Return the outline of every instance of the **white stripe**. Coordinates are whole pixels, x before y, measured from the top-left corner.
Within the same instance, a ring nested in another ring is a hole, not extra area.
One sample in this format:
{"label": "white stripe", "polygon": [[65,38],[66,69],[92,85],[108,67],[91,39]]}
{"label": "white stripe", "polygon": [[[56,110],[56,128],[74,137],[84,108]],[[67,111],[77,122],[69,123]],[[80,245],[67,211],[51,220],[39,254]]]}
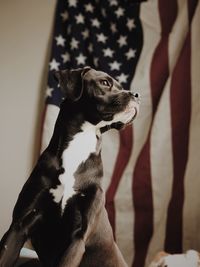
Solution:
{"label": "white stripe", "polygon": [[134,212],[132,190],[132,179],[134,167],[139,154],[146,140],[150,125],[152,113],[152,109],[150,85],[149,71],[154,50],[159,40],[158,31],[159,33],[159,18],[157,13],[157,1],[141,4],[141,11],[140,15],[142,22],[144,43],[133,81],[131,85],[131,90],[141,94],[142,102],[141,101],[139,116],[133,124],[134,126],[134,141],[132,154],[123,176],[121,179],[115,199],[116,215],[116,237],[118,245],[128,264],[128,266],[131,266],[134,255]]}
{"label": "white stripe", "polygon": [[164,88],[163,92],[154,120],[151,137],[151,147],[150,156],[151,160],[152,180],[153,203],[154,211],[154,232],[148,251],[146,262],[147,267],[158,251],[162,251],[164,249],[164,245],[166,229],[167,211],[171,195],[173,179],[173,155],[171,131],[171,122],[170,99],[170,93],[171,77],[175,65],[185,41],[188,27],[187,20],[187,0],[178,0],[178,12],[177,17],[169,37],[169,70],[170,74]]}
{"label": "white stripe", "polygon": [[48,104],[46,108],[45,121],[44,119],[43,134],[42,139],[41,152],[47,147],[52,136],[54,128],[55,122],[57,118],[60,108],[54,105]]}
{"label": "white stripe", "polygon": [[153,259],[157,252],[163,250],[164,243],[168,204],[171,196],[171,192],[173,177],[173,162],[172,155],[171,132],[171,127],[170,104],[170,81],[169,78],[166,85],[155,116],[154,121],[152,128],[151,139],[151,146],[150,155],[151,163],[152,185],[153,198],[154,220],[154,231],[152,239],[149,246],[148,255],[146,261],[148,267],[149,262]]}
{"label": "white stripe", "polygon": [[169,61],[170,71],[172,74],[172,72],[177,61],[181,51],[185,42],[186,37],[188,32],[188,15],[187,4],[187,0],[179,0],[177,1],[178,5],[178,12],[177,17],[172,30],[169,37]]}
{"label": "white stripe", "polygon": [[191,93],[192,97],[191,118],[190,126],[189,147],[189,157],[185,177],[185,197],[183,219],[183,249],[186,250],[191,248],[196,249],[199,251],[200,247],[200,237],[199,233],[200,225],[200,198],[199,194],[200,190],[200,161],[199,163],[200,155],[200,144],[199,140],[200,136],[200,79],[199,71],[200,67],[200,52],[199,48],[200,40],[200,2],[199,2],[193,19],[191,31],[191,52],[192,50],[191,59],[191,83],[192,89]]}
{"label": "white stripe", "polygon": [[[126,169],[125,172],[121,178],[115,197],[116,222],[116,241],[129,267],[131,265],[133,250],[133,216],[132,193],[131,189],[132,185],[132,172],[133,168],[131,168],[130,163],[131,163],[131,158],[130,160]],[[132,153],[131,157],[132,158],[133,154]]]}
{"label": "white stripe", "polygon": [[103,134],[102,143],[102,152],[103,170],[104,174],[103,183],[103,187],[106,191],[111,181],[111,179],[115,164],[119,148],[119,132],[115,130],[111,130]]}

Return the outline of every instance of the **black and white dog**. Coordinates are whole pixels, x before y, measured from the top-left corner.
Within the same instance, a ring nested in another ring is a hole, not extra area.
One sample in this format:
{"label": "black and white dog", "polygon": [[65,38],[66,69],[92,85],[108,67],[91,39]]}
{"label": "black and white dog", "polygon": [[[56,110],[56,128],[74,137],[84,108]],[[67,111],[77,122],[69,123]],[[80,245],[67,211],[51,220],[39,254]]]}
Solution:
{"label": "black and white dog", "polygon": [[55,74],[60,85],[65,94],[65,98],[61,105],[60,110],[55,126],[53,135],[48,146],[39,159],[29,178],[23,187],[13,211],[13,219],[10,227],[3,237],[0,244],[0,267],[9,267],[14,265],[19,256],[20,250],[27,239],[31,240],[32,244],[38,255],[42,266],[49,267],[118,267],[127,266],[115,242],[104,205],[104,193],[101,186],[103,174],[101,155],[101,133],[111,128],[119,129],[131,123],[138,113],[139,103],[138,95],[124,90],[118,82],[105,73],[88,67],[81,69],[60,71]]}

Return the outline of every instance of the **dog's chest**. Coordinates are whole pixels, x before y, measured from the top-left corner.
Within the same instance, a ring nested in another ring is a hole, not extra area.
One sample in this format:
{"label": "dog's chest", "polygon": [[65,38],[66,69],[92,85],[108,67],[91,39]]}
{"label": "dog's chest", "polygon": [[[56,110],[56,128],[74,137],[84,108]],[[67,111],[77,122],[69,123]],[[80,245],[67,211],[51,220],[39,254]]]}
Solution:
{"label": "dog's chest", "polygon": [[63,151],[62,158],[62,163],[63,167],[65,170],[65,172],[59,176],[60,185],[58,185],[56,189],[50,189],[51,194],[53,195],[54,201],[58,203],[61,201],[61,206],[63,211],[64,209],[68,199],[76,193],[73,188],[74,184],[74,174],[81,163],[86,161],[89,158],[90,154],[95,152],[96,151],[96,147],[97,141],[96,134],[94,130],[88,130],[79,133],[75,135],[73,139],[70,143],[66,150]]}

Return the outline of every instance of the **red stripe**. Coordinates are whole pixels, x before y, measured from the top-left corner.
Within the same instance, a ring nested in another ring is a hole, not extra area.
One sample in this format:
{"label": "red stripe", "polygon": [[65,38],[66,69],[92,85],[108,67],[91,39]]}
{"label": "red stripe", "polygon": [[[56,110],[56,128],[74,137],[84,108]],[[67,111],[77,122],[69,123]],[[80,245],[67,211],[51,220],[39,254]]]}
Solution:
{"label": "red stripe", "polygon": [[[184,178],[188,157],[189,133],[191,110],[191,74],[190,76],[191,68],[191,33],[189,32],[179,58],[175,67],[172,78],[170,95],[171,101],[172,135],[173,157],[173,183],[172,194],[168,209],[167,225],[166,232],[165,249],[169,252],[173,253],[182,252],[182,241],[183,219],[184,188]],[[188,1],[188,11],[189,23],[191,22],[195,9],[197,1]]]}
{"label": "red stripe", "polygon": [[149,136],[145,145],[142,150],[137,162],[134,173],[133,188],[133,199],[135,211],[135,226],[134,231],[135,251],[135,255],[133,265],[131,265],[135,267],[144,266],[145,260],[150,239],[152,235],[153,231],[153,216],[152,193],[150,172],[150,147]]}
{"label": "red stripe", "polygon": [[173,157],[173,181],[172,196],[169,204],[168,211],[168,217],[167,222],[166,233],[165,248],[167,252],[182,252],[182,218],[184,195],[184,177],[188,154],[189,129],[190,117],[191,100],[190,85],[190,36],[188,36],[183,50],[176,66],[172,77],[171,92],[171,107],[172,135]]}
{"label": "red stripe", "polygon": [[132,126],[129,126],[120,132],[120,146],[117,158],[115,165],[113,174],[111,180],[111,182],[106,193],[106,208],[108,212],[110,222],[113,229],[114,234],[115,236],[115,207],[114,200],[117,189],[122,176],[127,165],[129,161],[131,155],[133,140],[133,131]]}
{"label": "red stripe", "polygon": [[[134,227],[135,255],[132,267],[140,267],[144,266],[149,244],[153,233],[153,205],[152,190],[151,171],[150,148],[150,142],[153,119],[152,121],[146,142],[143,147],[137,161],[133,175],[133,202],[135,210],[135,223]],[[177,6],[176,1],[172,0],[169,1],[161,0],[159,2],[159,9],[162,32],[162,37],[155,51],[152,61],[150,72],[152,107],[152,118],[154,118],[162,93],[169,75],[168,52],[168,33],[170,32],[176,18],[177,12]]]}

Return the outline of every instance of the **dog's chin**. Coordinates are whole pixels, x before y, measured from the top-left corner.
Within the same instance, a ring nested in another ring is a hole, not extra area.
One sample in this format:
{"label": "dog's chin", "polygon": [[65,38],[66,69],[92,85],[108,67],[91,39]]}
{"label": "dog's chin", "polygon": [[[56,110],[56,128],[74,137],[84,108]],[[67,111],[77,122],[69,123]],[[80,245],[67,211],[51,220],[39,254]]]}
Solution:
{"label": "dog's chin", "polygon": [[135,102],[131,102],[125,109],[124,111],[113,116],[113,121],[114,122],[110,121],[110,124],[102,126],[100,129],[101,133],[103,133],[111,129],[121,130],[128,126],[129,125],[134,121],[138,114],[139,108],[139,107]]}
{"label": "dog's chin", "polygon": [[137,113],[135,113],[131,119],[126,122],[118,122],[111,124],[111,128],[118,130],[121,130],[132,124],[137,115]]}
{"label": "dog's chin", "polygon": [[129,125],[131,125],[137,116],[138,114],[138,110],[139,109],[135,108],[134,113],[135,114],[130,117],[132,118],[130,118],[124,122],[120,121],[112,123],[113,124],[107,125],[105,126],[100,129],[101,133],[103,133],[111,129],[121,130],[125,128]]}

